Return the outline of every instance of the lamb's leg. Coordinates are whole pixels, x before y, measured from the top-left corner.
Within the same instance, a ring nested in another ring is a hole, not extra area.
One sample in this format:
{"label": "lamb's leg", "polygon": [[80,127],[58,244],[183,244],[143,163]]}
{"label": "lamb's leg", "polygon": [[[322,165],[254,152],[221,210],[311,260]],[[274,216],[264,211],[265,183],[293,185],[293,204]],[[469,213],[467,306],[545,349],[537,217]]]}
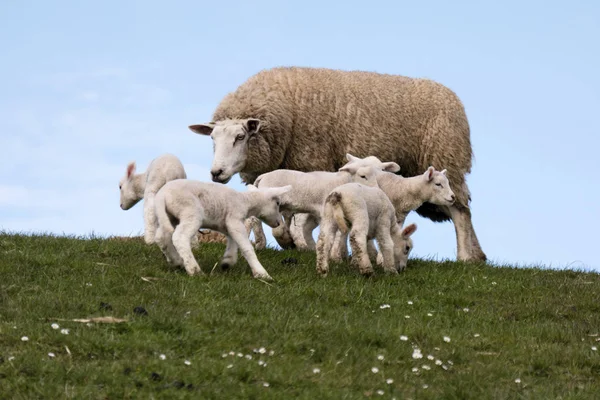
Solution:
{"label": "lamb's leg", "polygon": [[254,277],[267,280],[273,280],[259,261],[249,240],[245,232],[244,224],[239,221],[232,221],[227,223],[228,236],[235,242],[241,251],[242,255],[247,261],[252,271]]}
{"label": "lamb's leg", "polygon": [[294,249],[295,245],[294,241],[290,233],[290,226],[292,222],[293,215],[286,213],[282,213],[283,219],[283,223],[279,227],[272,229],[273,236],[282,249]]}
{"label": "lamb's leg", "polygon": [[187,213],[180,216],[180,222],[173,234],[173,243],[177,251],[183,260],[183,264],[186,271],[189,275],[199,274],[203,274],[203,273],[194,256],[191,249],[191,244],[192,236],[196,235],[201,225],[201,215],[195,212],[193,213]]}
{"label": "lamb's leg", "polygon": [[316,247],[316,243],[315,242],[312,234],[314,230],[319,224],[319,220],[315,216],[308,214],[308,215],[302,227],[303,237],[306,244],[305,248],[299,250],[315,251]]}
{"label": "lamb's leg", "polygon": [[165,232],[160,226],[157,230],[155,238],[156,243],[158,243],[159,247],[165,256],[168,263],[173,266],[183,266],[183,259],[179,255],[173,244],[172,236],[172,232]]}
{"label": "lamb's leg", "polygon": [[316,245],[316,257],[317,271],[321,276],[326,277],[329,270],[329,260],[334,238],[336,234],[337,228],[333,221],[324,218]]}
{"label": "lamb's leg", "polygon": [[221,260],[220,265],[223,270],[227,270],[232,266],[236,264],[238,255],[238,246],[234,240],[229,236],[227,236],[227,244],[225,252]]}
{"label": "lamb's leg", "polygon": [[332,248],[331,252],[331,256],[330,256],[333,261],[339,262],[348,258],[348,250],[347,246],[348,234],[338,230],[335,235],[335,239]]}
{"label": "lamb's leg", "polygon": [[289,215],[290,221],[288,228],[290,239],[293,243],[294,248],[298,250],[305,250],[307,246],[306,241],[304,237],[304,226],[306,222],[309,215],[304,213],[298,213]]}
{"label": "lamb's leg", "polygon": [[352,250],[352,262],[358,266],[360,273],[366,276],[372,275],[374,271],[368,256],[367,245],[367,239],[365,233],[367,231],[367,227],[362,228],[355,223],[350,232],[350,243]]}
{"label": "lamb's leg", "polygon": [[155,242],[156,231],[158,223],[155,212],[154,208],[155,200],[155,192],[146,191],[144,195],[144,239],[146,244],[151,244]]}
{"label": "lamb's leg", "polygon": [[[378,250],[375,246],[374,241],[375,240],[368,240],[367,245],[367,251],[370,259],[374,261],[376,261],[377,265],[382,265],[383,263],[383,256]],[[381,256],[381,263],[378,262],[378,257]]]}
{"label": "lamb's leg", "polygon": [[[485,261],[486,257],[480,247],[475,234],[472,224],[470,211],[468,207],[453,205],[448,207],[449,213],[454,224],[457,240],[457,259],[461,261]],[[474,243],[477,243],[477,247],[473,247]]]}
{"label": "lamb's leg", "polygon": [[394,248],[394,244],[391,238],[389,233],[389,229],[384,233],[382,228],[377,234],[377,240],[383,259],[383,268],[386,273],[399,274],[395,267],[394,253],[393,252]]}

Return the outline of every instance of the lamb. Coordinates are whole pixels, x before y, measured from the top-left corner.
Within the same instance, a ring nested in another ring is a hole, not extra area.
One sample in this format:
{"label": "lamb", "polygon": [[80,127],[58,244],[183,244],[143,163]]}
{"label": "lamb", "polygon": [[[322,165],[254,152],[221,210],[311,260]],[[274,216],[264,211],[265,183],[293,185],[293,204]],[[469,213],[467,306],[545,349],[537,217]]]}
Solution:
{"label": "lamb", "polygon": [[181,161],[174,155],[166,153],[152,160],[145,172],[136,174],[136,165],[135,161],[131,162],[127,165],[125,176],[121,179],[119,184],[120,192],[120,207],[124,210],[128,210],[138,203],[140,200],[144,199],[144,239],[147,244],[154,243],[157,226],[157,222],[154,210],[154,202],[155,196],[159,189],[168,182],[177,179],[185,179],[187,176]]}
{"label": "lamb", "polygon": [[417,176],[430,165],[445,167],[456,201],[451,205],[436,205],[426,202],[417,209],[417,213],[437,222],[452,220],[456,229],[458,259],[467,261],[486,260],[473,227],[469,205],[471,197],[465,178],[471,171],[472,153],[469,125],[463,104],[453,91],[435,81],[372,72],[335,70],[322,68],[280,67],[259,72],[223,98],[213,114],[213,122],[189,126],[193,132],[203,135],[210,135],[214,144],[214,156],[211,172],[213,181],[227,183],[235,173],[239,173],[244,182],[251,183],[261,174],[278,169],[288,169],[302,171],[336,171],[344,164],[344,154],[350,153],[360,156],[372,155],[384,160],[392,160],[400,165],[405,177]]}
{"label": "lamb", "polygon": [[[315,250],[316,245],[312,236],[312,232],[320,222],[323,202],[330,191],[336,187],[352,181],[353,177],[352,172],[342,169],[337,172],[327,172],[321,171],[307,172],[281,169],[261,175],[255,180],[254,185],[259,188],[276,187],[293,184],[294,188],[282,198],[281,208],[286,224],[273,231],[273,236],[283,248],[289,243],[291,218],[294,214],[306,212],[309,216],[303,226],[303,234],[308,250]],[[399,170],[399,166],[395,163],[391,162],[384,163],[375,157],[357,158],[350,154],[346,154],[347,163],[345,167],[352,167],[351,171],[355,171],[359,168],[365,166],[371,166],[381,171],[388,171],[395,172]],[[266,242],[262,228],[260,224],[254,224],[255,239],[257,246]]]}
{"label": "lamb", "polygon": [[[391,201],[383,191],[375,186],[368,186],[357,183],[347,183],[336,188],[329,193],[323,205],[323,216],[317,244],[317,272],[323,276],[327,276],[329,257],[336,233],[339,229],[346,237],[349,232],[352,251],[352,262],[358,265],[361,274],[368,276],[374,273],[369,257],[376,258],[376,252],[371,241],[376,238],[383,257],[383,267],[385,272],[396,274],[400,271],[405,269],[409,253],[413,247],[411,236],[416,230],[416,225],[412,224],[404,228],[396,220],[396,213]],[[349,229],[347,222],[351,225]]]}
{"label": "lamb", "polygon": [[205,228],[222,233],[227,236],[227,243],[224,255],[220,262],[221,268],[226,269],[237,262],[238,247],[248,263],[255,278],[273,280],[258,260],[245,232],[244,221],[250,216],[255,216],[274,228],[279,225],[281,218],[279,211],[280,197],[290,190],[291,185],[279,188],[259,189],[249,185],[249,192],[239,192],[220,184],[183,179],[178,179],[169,182],[160,189],[155,198],[155,210],[159,224],[156,236],[156,241],[170,264],[177,266],[183,266],[189,275],[203,274],[191,250],[191,244],[200,228]]}

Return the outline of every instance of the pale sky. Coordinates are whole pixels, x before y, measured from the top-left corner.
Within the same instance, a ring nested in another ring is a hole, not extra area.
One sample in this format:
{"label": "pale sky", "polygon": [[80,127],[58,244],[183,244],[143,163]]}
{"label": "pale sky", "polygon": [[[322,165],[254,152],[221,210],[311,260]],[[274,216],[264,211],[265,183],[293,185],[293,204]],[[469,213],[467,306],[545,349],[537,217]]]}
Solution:
{"label": "pale sky", "polygon": [[[213,2],[181,1],[108,1],[99,2],[41,1],[1,2],[0,7],[0,43],[3,53],[0,68],[0,229],[12,232],[49,232],[59,234],[134,235],[143,232],[142,203],[127,212],[120,209],[118,183],[129,160],[136,160],[142,172],[152,158],[169,151],[181,158],[191,179],[208,181],[213,148],[209,138],[193,134],[186,126],[209,121],[220,99],[261,69],[292,65],[365,70],[434,79],[455,91],[464,103],[469,120],[475,159],[468,181],[473,198],[472,207],[475,229],[485,252],[494,263],[600,270],[600,256],[596,248],[600,190],[597,155],[600,105],[600,3],[592,1],[557,2],[553,1],[456,2],[440,1],[418,2],[229,1]],[[406,223],[417,222],[414,256],[453,260],[457,251],[452,223],[435,224],[412,213]],[[244,191],[238,176],[228,185]]]}

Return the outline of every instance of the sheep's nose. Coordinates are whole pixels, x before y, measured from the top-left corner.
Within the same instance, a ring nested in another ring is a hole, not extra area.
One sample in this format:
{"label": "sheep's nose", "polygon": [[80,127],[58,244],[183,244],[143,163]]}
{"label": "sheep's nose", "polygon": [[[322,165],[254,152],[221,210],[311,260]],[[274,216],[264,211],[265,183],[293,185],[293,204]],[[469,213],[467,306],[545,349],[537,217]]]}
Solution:
{"label": "sheep's nose", "polygon": [[221,174],[223,173],[223,169],[220,169],[216,171],[211,171],[212,179],[214,181],[216,181]]}
{"label": "sheep's nose", "polygon": [[455,201],[455,197],[456,198],[454,194],[451,195],[451,200],[454,201]]}

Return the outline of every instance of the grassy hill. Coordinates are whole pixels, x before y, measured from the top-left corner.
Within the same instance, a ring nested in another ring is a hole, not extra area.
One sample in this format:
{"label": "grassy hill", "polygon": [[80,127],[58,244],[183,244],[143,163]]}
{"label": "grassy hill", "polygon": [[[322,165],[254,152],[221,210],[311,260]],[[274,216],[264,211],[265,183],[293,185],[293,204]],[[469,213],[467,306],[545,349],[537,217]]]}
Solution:
{"label": "grassy hill", "polygon": [[[181,271],[169,269],[158,247],[145,245],[141,240],[91,239],[0,234],[0,399],[80,398],[327,399],[377,399],[598,398],[600,391],[600,278],[599,274],[416,260],[411,260],[408,270],[399,276],[386,276],[379,270],[375,277],[366,280],[346,264],[334,265],[326,280],[316,276],[314,254],[265,250],[257,255],[276,282],[268,284],[253,279],[243,258],[227,273],[216,268],[210,277],[189,277]],[[205,244],[195,251],[202,268],[208,274],[224,251],[223,244]],[[83,323],[68,320],[111,315],[128,321],[120,323]]]}

